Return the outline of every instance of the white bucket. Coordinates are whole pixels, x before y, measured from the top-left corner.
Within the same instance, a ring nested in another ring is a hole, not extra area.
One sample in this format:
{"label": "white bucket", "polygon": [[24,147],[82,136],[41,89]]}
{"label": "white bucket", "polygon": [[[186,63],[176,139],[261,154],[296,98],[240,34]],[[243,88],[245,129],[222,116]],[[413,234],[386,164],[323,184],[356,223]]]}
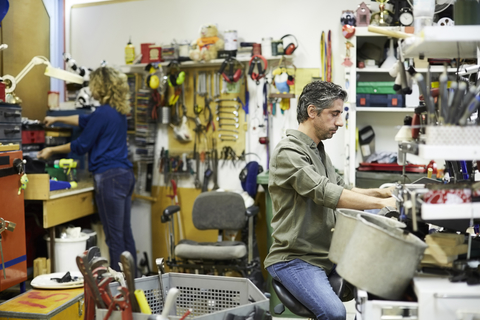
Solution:
{"label": "white bucket", "polygon": [[[55,238],[55,272],[79,271],[76,262],[76,256],[82,254],[86,249],[86,243],[90,236],[90,235],[84,233],[80,233],[80,237],[76,238]],[[47,238],[48,257],[51,257],[50,250],[50,238]]]}

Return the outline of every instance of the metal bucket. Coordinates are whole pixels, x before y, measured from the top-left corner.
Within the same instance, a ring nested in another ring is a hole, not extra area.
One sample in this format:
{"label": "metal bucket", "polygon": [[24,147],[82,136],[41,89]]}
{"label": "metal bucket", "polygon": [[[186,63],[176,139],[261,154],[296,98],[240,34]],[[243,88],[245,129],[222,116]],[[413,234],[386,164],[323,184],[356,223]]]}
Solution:
{"label": "metal bucket", "polygon": [[402,222],[400,222],[391,218],[362,211],[350,209],[338,209],[337,212],[335,229],[333,235],[328,257],[333,262],[338,264],[351,237],[356,226],[357,218],[358,215],[363,216],[367,216],[381,224],[382,223],[391,227],[404,228],[407,226]]}
{"label": "metal bucket", "polygon": [[386,299],[396,300],[400,298],[412,279],[427,246],[423,241],[411,233],[405,234],[402,229],[392,227],[374,220],[370,216],[362,215],[357,220],[355,228],[336,269],[339,274],[347,281],[356,287]]}

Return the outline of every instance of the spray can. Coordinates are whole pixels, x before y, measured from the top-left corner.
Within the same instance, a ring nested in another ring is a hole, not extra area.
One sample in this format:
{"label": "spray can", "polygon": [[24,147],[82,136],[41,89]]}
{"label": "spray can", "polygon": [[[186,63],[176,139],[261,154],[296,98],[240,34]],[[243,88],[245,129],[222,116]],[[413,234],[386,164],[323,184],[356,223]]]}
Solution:
{"label": "spray can", "polygon": [[128,41],[126,48],[125,46],[125,63],[128,64],[132,64],[135,58],[135,48],[131,42],[131,39],[129,39],[129,43]]}

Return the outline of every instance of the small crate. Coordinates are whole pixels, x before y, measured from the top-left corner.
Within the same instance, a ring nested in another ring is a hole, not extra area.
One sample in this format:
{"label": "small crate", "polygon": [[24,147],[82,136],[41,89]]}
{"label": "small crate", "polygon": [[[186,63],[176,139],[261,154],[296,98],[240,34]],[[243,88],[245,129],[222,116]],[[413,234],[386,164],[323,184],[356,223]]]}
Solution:
{"label": "small crate", "polygon": [[393,87],[395,83],[393,82],[359,82],[358,81],[356,90],[357,94],[396,94],[395,89],[394,91]]}
{"label": "small crate", "polygon": [[405,107],[404,97],[399,94],[356,94],[356,101],[357,107]]}
{"label": "small crate", "polygon": [[[175,273],[167,273],[162,276],[163,290],[165,295],[170,288],[176,287],[181,293],[177,298],[174,306],[169,312],[168,316],[170,320],[179,319],[191,308],[191,314],[185,319],[195,319],[224,320],[227,314],[232,314],[238,316],[246,316],[257,310],[269,311],[269,300],[250,280],[243,278]],[[153,314],[161,314],[163,310],[163,300],[160,296],[160,285],[158,276],[147,277],[135,279],[135,288],[143,290]],[[107,309],[96,309],[96,319],[102,319],[106,315]],[[148,320],[148,315],[134,312],[133,320]],[[118,283],[112,283],[110,287],[113,296],[117,294]],[[114,320],[121,319],[120,311],[114,311],[110,319]]]}

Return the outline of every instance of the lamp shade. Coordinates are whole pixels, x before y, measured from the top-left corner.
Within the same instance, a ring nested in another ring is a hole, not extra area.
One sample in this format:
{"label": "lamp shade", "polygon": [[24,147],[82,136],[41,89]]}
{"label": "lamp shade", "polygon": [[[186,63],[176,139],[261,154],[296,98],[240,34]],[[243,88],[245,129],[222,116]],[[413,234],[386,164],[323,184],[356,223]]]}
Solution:
{"label": "lamp shade", "polygon": [[48,65],[45,70],[45,75],[62,80],[79,84],[83,84],[84,80],[81,76],[65,70],[52,67],[51,65]]}

